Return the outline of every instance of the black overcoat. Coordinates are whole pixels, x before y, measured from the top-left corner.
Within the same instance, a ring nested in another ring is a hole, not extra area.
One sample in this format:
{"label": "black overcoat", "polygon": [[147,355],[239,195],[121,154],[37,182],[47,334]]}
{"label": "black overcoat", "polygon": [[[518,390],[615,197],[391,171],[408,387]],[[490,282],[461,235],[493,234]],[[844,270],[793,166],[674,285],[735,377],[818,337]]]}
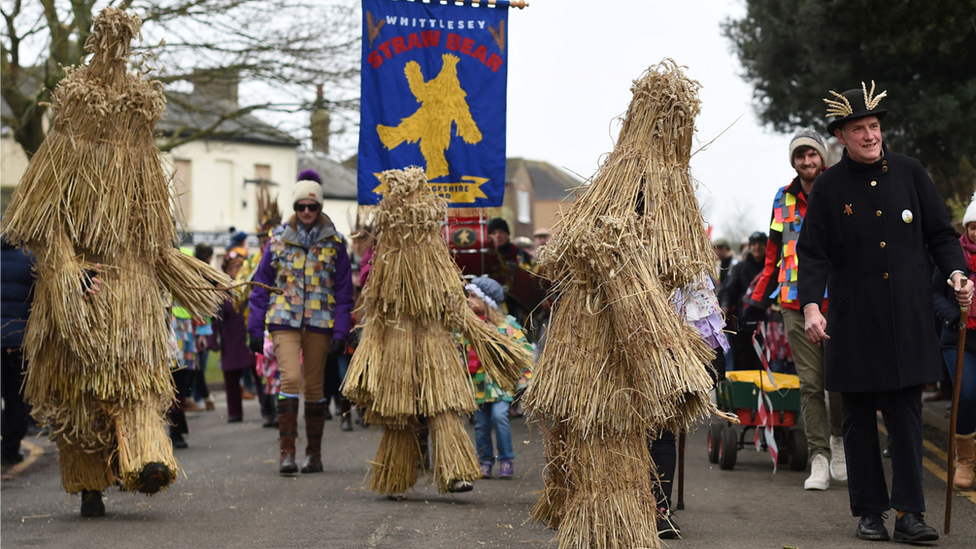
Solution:
{"label": "black overcoat", "polygon": [[929,255],[944,273],[965,270],[962,251],[942,200],[919,160],[886,151],[881,161],[867,165],[854,161],[845,153],[841,161],[821,174],[815,183],[797,246],[799,270],[798,295],[801,306],[822,301],[826,285],[829,302],[826,331],[831,339],[826,343],[824,361],[826,390],[844,392],[873,392],[894,390],[942,379],[942,362],[935,330]]}

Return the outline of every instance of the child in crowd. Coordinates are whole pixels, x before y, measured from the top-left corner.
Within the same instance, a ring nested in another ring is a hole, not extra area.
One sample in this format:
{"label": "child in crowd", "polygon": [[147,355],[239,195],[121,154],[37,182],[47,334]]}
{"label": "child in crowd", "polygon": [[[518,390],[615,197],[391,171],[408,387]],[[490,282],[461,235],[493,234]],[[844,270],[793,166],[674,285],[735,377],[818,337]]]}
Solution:
{"label": "child in crowd", "polygon": [[[245,309],[248,303],[236,295],[221,305],[220,316],[212,319],[215,343],[221,354],[221,369],[223,373],[228,409],[228,422],[240,422],[243,418],[241,377],[245,372],[255,369],[255,354],[248,348],[247,329],[245,321]],[[225,255],[222,265],[223,272],[234,279],[243,265],[246,258],[233,249]]]}
{"label": "child in crowd", "polygon": [[[476,448],[481,465],[483,478],[491,478],[495,457],[491,435],[492,425],[494,427],[500,465],[499,478],[508,479],[514,476],[514,451],[511,436],[509,410],[514,397],[511,392],[503,392],[487,375],[472,347],[466,344],[469,373],[472,377],[478,409],[475,413]],[[504,301],[504,293],[500,283],[490,278],[482,277],[472,280],[465,288],[468,294],[468,306],[481,318],[498,328],[499,332],[520,341],[531,354],[531,348],[514,317],[501,313],[501,305]],[[531,372],[526,369],[517,389],[523,388],[527,385]]]}

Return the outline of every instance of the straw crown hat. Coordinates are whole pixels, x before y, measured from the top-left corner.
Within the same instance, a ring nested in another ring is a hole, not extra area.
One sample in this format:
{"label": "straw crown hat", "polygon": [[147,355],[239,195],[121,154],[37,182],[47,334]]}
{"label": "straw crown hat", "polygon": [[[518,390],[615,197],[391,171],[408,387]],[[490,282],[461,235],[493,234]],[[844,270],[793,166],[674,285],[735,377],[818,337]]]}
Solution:
{"label": "straw crown hat", "polygon": [[827,129],[829,134],[833,135],[835,130],[841,128],[846,122],[870,116],[875,116],[880,120],[887,114],[887,109],[877,109],[878,102],[887,95],[886,91],[874,96],[875,84],[873,80],[870,93],[863,81],[861,89],[852,89],[839,94],[831,90],[834,99],[823,99],[828,106],[827,117],[829,121]]}

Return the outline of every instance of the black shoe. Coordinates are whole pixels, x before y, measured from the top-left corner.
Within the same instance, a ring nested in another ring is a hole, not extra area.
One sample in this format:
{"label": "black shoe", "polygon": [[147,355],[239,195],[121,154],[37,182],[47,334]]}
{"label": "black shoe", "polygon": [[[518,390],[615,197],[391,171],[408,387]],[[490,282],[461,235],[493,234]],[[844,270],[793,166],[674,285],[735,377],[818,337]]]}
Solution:
{"label": "black shoe", "polygon": [[859,539],[875,541],[887,541],[890,539],[885,524],[886,514],[882,514],[862,516],[859,521],[857,528],[857,536]]}
{"label": "black shoe", "polygon": [[332,420],[333,416],[330,410],[328,405],[326,405],[325,409],[324,416],[326,420]]}
{"label": "black shoe", "polygon": [[681,533],[680,528],[677,524],[673,515],[669,517],[659,517],[657,521],[657,528],[659,539],[681,539]]}
{"label": "black shoe", "polygon": [[231,423],[242,422],[242,416],[229,416],[227,420],[228,423]]}
{"label": "black shoe", "polygon": [[81,493],[81,497],[82,501],[81,506],[80,515],[84,517],[97,517],[104,516],[105,512],[105,507],[102,498],[101,492],[97,491],[83,491]]}
{"label": "black shoe", "polygon": [[448,491],[452,493],[461,493],[471,491],[473,490],[473,485],[471,482],[462,480],[453,480],[449,486]]}
{"label": "black shoe", "polygon": [[171,433],[171,438],[174,448],[179,449],[183,449],[188,448],[188,444],[180,433]]}
{"label": "black shoe", "polygon": [[935,541],[939,539],[939,535],[935,529],[925,524],[922,513],[906,512],[902,517],[896,520],[894,532],[894,541],[901,542],[918,542]]}
{"label": "black shoe", "polygon": [[353,431],[352,419],[349,413],[343,415],[341,422],[341,431]]}
{"label": "black shoe", "polygon": [[169,433],[173,444],[173,447],[178,449],[187,448],[188,445],[183,437],[183,431],[180,427],[176,425],[172,425],[169,429]]}
{"label": "black shoe", "polygon": [[4,465],[14,465],[23,461],[26,456],[26,452],[21,449],[4,453],[0,458],[0,462]]}
{"label": "black shoe", "polygon": [[171,472],[165,464],[155,462],[145,465],[139,477],[137,489],[140,493],[149,494],[154,494],[160,491],[161,489],[170,484],[171,478]]}

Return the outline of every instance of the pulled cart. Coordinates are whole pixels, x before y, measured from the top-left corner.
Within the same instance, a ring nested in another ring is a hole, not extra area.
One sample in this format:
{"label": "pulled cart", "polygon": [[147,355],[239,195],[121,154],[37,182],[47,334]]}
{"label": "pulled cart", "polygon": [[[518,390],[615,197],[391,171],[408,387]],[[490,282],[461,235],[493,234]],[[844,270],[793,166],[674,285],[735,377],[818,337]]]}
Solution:
{"label": "pulled cart", "polygon": [[[737,415],[740,421],[741,431],[727,421],[715,420],[709,427],[707,443],[709,462],[718,464],[722,470],[731,470],[735,467],[738,451],[746,446],[746,434],[753,429],[761,430],[768,426],[772,427],[775,444],[778,449],[777,464],[788,464],[792,471],[805,471],[808,458],[807,440],[803,429],[797,426],[797,415],[800,410],[800,389],[798,376],[789,374],[769,373],[761,370],[729,371],[727,377],[716,385],[717,404],[720,410]],[[759,440],[760,450],[770,451],[762,432],[753,437]],[[760,410],[760,392],[765,393],[765,410]]]}

